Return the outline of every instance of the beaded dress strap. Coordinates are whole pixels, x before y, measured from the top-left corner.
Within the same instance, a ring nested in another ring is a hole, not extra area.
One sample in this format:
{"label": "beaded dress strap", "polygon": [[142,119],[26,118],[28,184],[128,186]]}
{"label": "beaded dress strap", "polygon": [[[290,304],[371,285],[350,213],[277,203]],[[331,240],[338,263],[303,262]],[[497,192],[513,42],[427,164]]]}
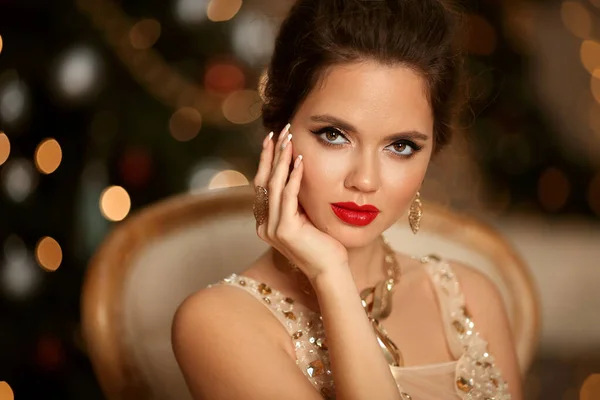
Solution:
{"label": "beaded dress strap", "polygon": [[461,289],[457,278],[449,263],[436,256],[432,255],[423,258],[422,261],[426,263],[426,269],[433,282],[440,306],[448,343],[453,356],[457,359],[455,378],[456,391],[460,398],[464,400],[486,399],[503,400],[511,400],[507,384],[503,379],[500,371],[495,365],[494,357],[488,352],[488,344],[475,329],[475,325],[466,307],[464,295]]}

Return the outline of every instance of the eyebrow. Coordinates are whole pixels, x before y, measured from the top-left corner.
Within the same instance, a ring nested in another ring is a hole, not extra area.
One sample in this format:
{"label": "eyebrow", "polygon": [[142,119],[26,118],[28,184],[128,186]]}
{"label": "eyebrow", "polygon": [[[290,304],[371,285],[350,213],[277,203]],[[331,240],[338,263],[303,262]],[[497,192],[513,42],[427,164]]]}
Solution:
{"label": "eyebrow", "polygon": [[[311,121],[328,123],[334,125],[335,125],[343,130],[358,133],[358,131],[353,125],[348,122],[328,114],[323,114],[321,115],[314,115],[310,117]],[[429,136],[421,132],[414,130],[408,130],[390,135],[385,137],[385,140],[412,139],[417,139],[425,141],[429,140]]]}

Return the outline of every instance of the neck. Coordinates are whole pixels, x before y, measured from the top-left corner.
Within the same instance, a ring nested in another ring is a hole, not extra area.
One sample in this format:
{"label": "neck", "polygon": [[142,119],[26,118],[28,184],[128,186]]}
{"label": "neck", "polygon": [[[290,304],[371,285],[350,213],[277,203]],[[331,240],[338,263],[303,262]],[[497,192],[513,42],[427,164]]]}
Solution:
{"label": "neck", "polygon": [[385,276],[384,265],[383,261],[385,254],[381,238],[378,237],[367,245],[359,248],[351,248],[347,249],[348,255],[349,268],[352,274],[356,286],[359,291],[366,287],[373,286]]}

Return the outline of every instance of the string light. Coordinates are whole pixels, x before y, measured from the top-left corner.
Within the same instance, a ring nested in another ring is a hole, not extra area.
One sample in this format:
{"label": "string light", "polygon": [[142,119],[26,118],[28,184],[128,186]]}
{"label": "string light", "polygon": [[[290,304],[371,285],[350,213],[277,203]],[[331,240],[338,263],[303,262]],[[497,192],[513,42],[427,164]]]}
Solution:
{"label": "string light", "polygon": [[105,189],[100,196],[100,209],[103,216],[110,221],[121,221],[127,216],[131,208],[131,201],[129,195],[125,189],[119,186],[112,186]]}
{"label": "string light", "polygon": [[[158,100],[167,106],[177,109],[188,107],[196,109],[205,121],[218,124],[224,121],[221,111],[222,97],[207,91],[180,74],[166,62],[162,56],[152,48],[140,49],[134,48],[128,36],[134,25],[130,18],[120,9],[116,3],[103,0],[77,0],[76,4],[80,11],[88,15],[95,26],[103,31],[107,41],[135,79],[151,94]],[[200,14],[190,12],[186,7],[192,7],[193,11],[203,10],[205,15],[207,5],[205,0],[179,0],[176,4],[177,15],[185,18]]]}
{"label": "string light", "polygon": [[35,255],[37,263],[44,269],[48,271],[56,271],[62,263],[62,251],[61,247],[58,242],[54,239],[50,237],[44,237],[38,241],[35,251]]}
{"label": "string light", "polygon": [[10,154],[11,146],[10,147],[10,142],[8,137],[4,132],[0,131],[0,165],[4,164],[7,160]]}
{"label": "string light", "polygon": [[62,152],[61,147],[58,142],[54,139],[49,138],[42,141],[36,149],[34,158],[37,169],[44,174],[51,174],[58,168],[62,160]]}

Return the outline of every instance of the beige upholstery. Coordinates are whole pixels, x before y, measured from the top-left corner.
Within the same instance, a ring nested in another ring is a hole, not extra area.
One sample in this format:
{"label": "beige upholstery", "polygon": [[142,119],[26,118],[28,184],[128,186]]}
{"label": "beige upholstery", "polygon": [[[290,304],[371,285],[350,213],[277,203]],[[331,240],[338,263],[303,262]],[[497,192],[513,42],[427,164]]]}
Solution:
{"label": "beige upholstery", "polygon": [[[128,399],[150,398],[183,400],[190,398],[172,352],[170,342],[170,326],[175,310],[185,297],[233,272],[240,272],[267,247],[256,235],[251,208],[253,193],[250,187],[240,187],[168,199],[138,213],[119,225],[105,241],[93,259],[83,289],[82,322],[90,357],[104,391],[110,399]],[[414,236],[403,219],[386,233],[393,246],[416,255],[435,253],[458,260],[481,269],[497,283],[506,302],[516,340],[521,366],[524,372],[530,363],[537,342],[539,319],[537,296],[525,267],[506,242],[486,227],[476,222],[425,203],[421,232]]]}

